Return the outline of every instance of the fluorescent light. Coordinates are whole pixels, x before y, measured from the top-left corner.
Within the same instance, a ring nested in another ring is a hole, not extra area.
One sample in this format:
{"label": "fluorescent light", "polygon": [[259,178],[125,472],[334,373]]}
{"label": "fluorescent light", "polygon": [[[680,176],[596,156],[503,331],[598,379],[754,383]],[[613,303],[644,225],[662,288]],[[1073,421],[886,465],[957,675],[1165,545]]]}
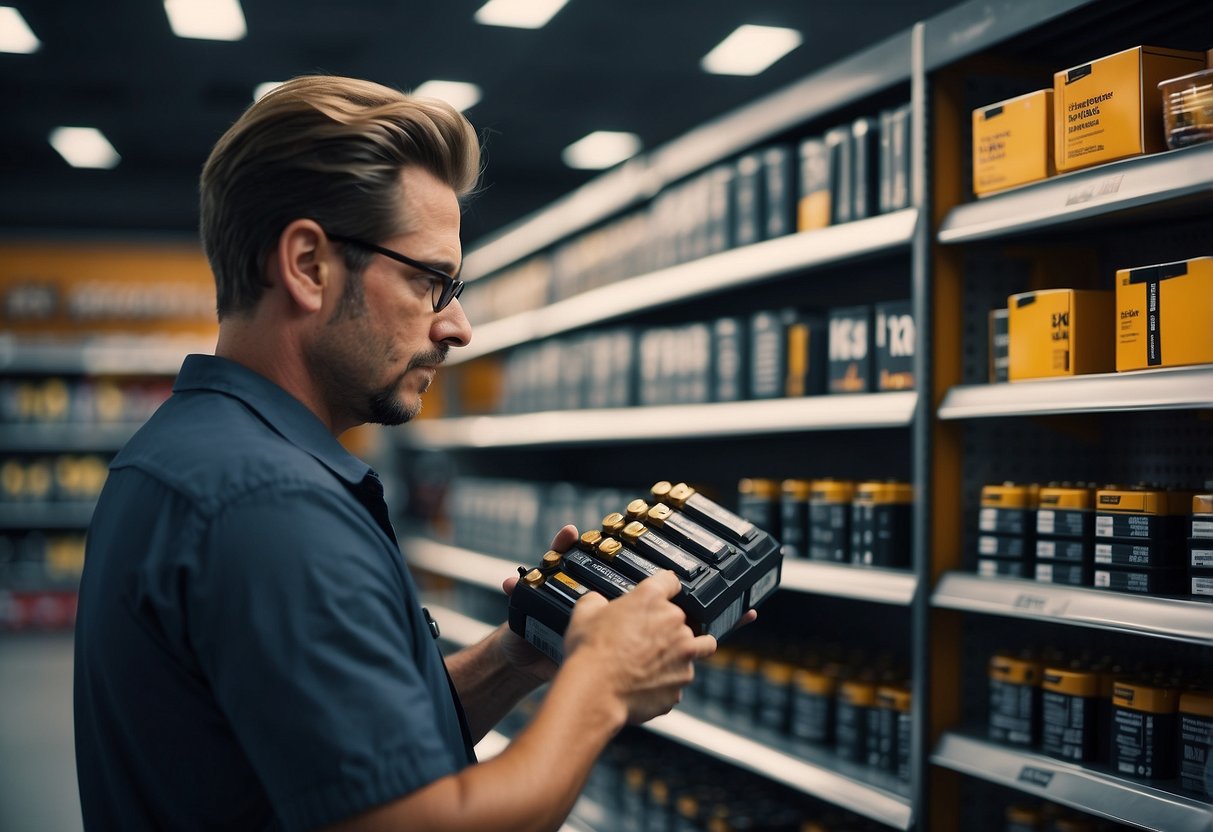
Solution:
{"label": "fluorescent light", "polygon": [[180,37],[211,40],[232,41],[243,39],[247,33],[245,19],[238,0],[164,0],[164,5],[173,33]]}
{"label": "fluorescent light", "polygon": [[71,165],[78,168],[96,168],[107,169],[115,167],[121,158],[114,148],[102,133],[94,127],[57,127],[50,133],[49,140],[56,151]]}
{"label": "fluorescent light", "polygon": [[41,44],[17,9],[12,7],[2,6],[0,10],[0,52],[27,54],[35,52],[40,48]]}
{"label": "fluorescent light", "polygon": [[595,131],[566,147],[562,152],[562,158],[567,166],[578,169],[595,170],[608,168],[635,155],[641,149],[641,142],[638,136],[629,132]]}
{"label": "fluorescent light", "polygon": [[703,70],[714,74],[751,76],[759,74],[802,43],[802,36],[798,31],[786,28],[745,24],[739,27],[706,55],[701,62]]}
{"label": "fluorescent light", "polygon": [[254,90],[253,97],[254,102],[259,100],[274,89],[285,83],[281,81],[272,81],[270,82],[264,82],[257,85]]}
{"label": "fluorescent light", "polygon": [[569,0],[490,0],[474,14],[474,19],[480,24],[530,29],[542,28]]}
{"label": "fluorescent light", "polygon": [[475,105],[481,98],[481,89],[475,84],[464,82],[434,79],[427,81],[412,91],[415,96],[442,99],[460,111],[464,111]]}

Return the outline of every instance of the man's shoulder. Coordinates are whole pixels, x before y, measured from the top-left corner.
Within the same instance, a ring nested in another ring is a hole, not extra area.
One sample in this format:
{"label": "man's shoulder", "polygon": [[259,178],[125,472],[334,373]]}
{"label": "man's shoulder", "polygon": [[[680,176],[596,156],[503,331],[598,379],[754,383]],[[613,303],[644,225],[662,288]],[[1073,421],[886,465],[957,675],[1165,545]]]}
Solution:
{"label": "man's shoulder", "polygon": [[132,438],[112,462],[111,470],[134,468],[184,493],[210,497],[226,493],[231,494],[272,484],[309,483],[315,485],[335,484],[322,465],[308,453],[284,438],[243,402],[236,398],[212,390],[173,395]]}

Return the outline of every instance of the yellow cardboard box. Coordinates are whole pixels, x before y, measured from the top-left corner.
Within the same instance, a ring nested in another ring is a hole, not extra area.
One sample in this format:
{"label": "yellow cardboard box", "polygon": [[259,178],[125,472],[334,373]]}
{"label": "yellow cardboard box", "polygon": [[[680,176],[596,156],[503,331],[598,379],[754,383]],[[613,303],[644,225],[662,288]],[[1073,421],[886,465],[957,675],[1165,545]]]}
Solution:
{"label": "yellow cardboard box", "polygon": [[1013,295],[1008,298],[1009,314],[1009,379],[1013,381],[1036,378],[1111,372],[1115,365],[1115,350],[1112,324],[1115,304],[1113,292],[1067,289],[1051,289]]}
{"label": "yellow cardboard box", "polygon": [[1213,256],[1170,263],[1118,270],[1116,290],[1117,316],[1116,369],[1122,371],[1213,362]]}
{"label": "yellow cardboard box", "polygon": [[1166,150],[1158,82],[1204,69],[1204,53],[1143,46],[1129,49],[1080,66],[1057,72],[1054,77],[1054,154],[1057,171],[1068,171],[1127,157]]}
{"label": "yellow cardboard box", "polygon": [[1053,89],[1036,91],[975,110],[972,114],[973,145],[972,154],[974,193],[979,196],[1046,178],[1054,174],[1052,133],[1053,127]]}

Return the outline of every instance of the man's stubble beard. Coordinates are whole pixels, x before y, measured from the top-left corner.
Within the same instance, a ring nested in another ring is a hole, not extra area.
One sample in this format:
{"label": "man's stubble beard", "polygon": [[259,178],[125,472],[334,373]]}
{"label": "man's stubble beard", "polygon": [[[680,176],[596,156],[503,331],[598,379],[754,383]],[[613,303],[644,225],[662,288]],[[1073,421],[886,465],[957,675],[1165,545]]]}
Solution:
{"label": "man's stubble beard", "polygon": [[411,407],[404,404],[398,392],[406,374],[419,366],[437,367],[445,361],[449,348],[443,345],[434,349],[415,355],[409,362],[404,372],[395,378],[392,384],[373,392],[369,397],[366,406],[366,412],[359,415],[365,422],[387,426],[396,426],[406,423],[418,415],[422,407],[421,395],[429,389],[430,383],[427,379],[418,390],[418,399]]}

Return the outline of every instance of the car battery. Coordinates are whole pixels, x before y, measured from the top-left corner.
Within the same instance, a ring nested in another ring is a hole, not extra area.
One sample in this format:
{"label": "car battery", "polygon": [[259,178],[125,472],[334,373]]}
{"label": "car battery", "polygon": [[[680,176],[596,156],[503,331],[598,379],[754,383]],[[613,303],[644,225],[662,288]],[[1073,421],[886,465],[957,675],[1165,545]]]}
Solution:
{"label": "car battery", "polygon": [[[728,511],[685,485],[662,482],[653,487],[653,496],[666,498],[664,505],[636,500],[627,506],[632,518],[618,511],[604,517],[601,533],[587,532],[568,553],[546,552],[537,568],[519,567],[520,579],[509,600],[510,627],[556,661],[563,659],[563,635],[574,603],[589,591],[598,591],[610,599],[630,592],[637,582],[663,568],[676,573],[683,587],[674,600],[687,614],[687,622],[696,634],[710,634],[720,639],[732,630],[747,609],[756,607],[778,587],[782,562],[779,544],[770,534]],[[710,529],[699,522],[703,518],[714,524]]]}
{"label": "car battery", "polygon": [[809,556],[808,540],[811,481],[802,479],[785,479],[781,485],[780,508],[780,537],[783,547],[784,558],[804,558]]}
{"label": "car battery", "polygon": [[1002,576],[1028,578],[1033,577],[1032,566],[1034,562],[1035,514],[1038,486],[1034,484],[1019,484],[1005,482],[1000,484],[988,484],[982,487],[978,517],[978,574],[989,577]]}
{"label": "car battery", "polygon": [[1033,577],[1037,582],[1073,586],[1090,586],[1093,579],[1093,568],[1085,563],[1043,562],[1038,561],[1033,568]]}
{"label": "car battery", "polygon": [[867,763],[875,768],[888,771],[907,781],[909,776],[910,738],[912,729],[911,704],[912,698],[909,686],[900,684],[883,684],[878,687],[875,706],[869,713],[869,725],[867,739]]}
{"label": "car battery", "polygon": [[1096,760],[1098,723],[1097,716],[1100,682],[1098,673],[1088,669],[1047,667],[1043,671],[1041,686],[1041,734],[1042,750],[1047,754],[1075,762],[1090,762]]}
{"label": "car battery", "polygon": [[1179,731],[1179,749],[1177,759],[1181,790],[1208,799],[1213,798],[1213,771],[1210,761],[1213,750],[1213,692],[1197,690],[1186,691],[1180,695],[1178,707]]}
{"label": "car battery", "polygon": [[828,668],[800,668],[793,672],[789,719],[789,733],[794,741],[816,745],[830,745],[834,739],[837,675]]}
{"label": "car battery", "polygon": [[1213,493],[1193,494],[1190,531],[1191,535],[1188,542],[1187,563],[1191,598],[1199,600],[1213,600]]}
{"label": "car battery", "polygon": [[867,736],[869,721],[869,712],[876,707],[877,682],[873,679],[860,676],[844,680],[839,684],[835,717],[836,750],[841,758],[854,762],[867,762]]}
{"label": "car battery", "polygon": [[792,677],[796,668],[787,662],[771,659],[761,662],[759,670],[761,679],[756,716],[756,720],[759,726],[783,736],[787,733],[792,691]]}
{"label": "car battery", "polygon": [[1192,498],[1192,493],[1146,487],[1101,489],[1097,492],[1096,505],[1094,560],[1096,565],[1092,584],[1100,588],[1154,595],[1186,593],[1187,571],[1184,567],[1183,535]]}
{"label": "car battery", "polygon": [[1043,537],[1089,540],[1094,534],[1094,490],[1088,487],[1050,484],[1040,488],[1038,493],[1035,529],[1038,536]]}
{"label": "car battery", "polygon": [[1193,494],[1189,492],[1175,491],[1145,487],[1100,489],[1096,496],[1095,537],[1125,540],[1174,540],[1182,537]]}
{"label": "car battery", "polygon": [[1176,776],[1177,721],[1178,692],[1163,682],[1121,681],[1114,686],[1112,731],[1113,737],[1111,766],[1117,773],[1131,777],[1153,780],[1167,780]]}
{"label": "car battery", "polygon": [[1186,574],[1180,570],[1095,568],[1093,575],[1093,587],[1116,591],[1150,595],[1171,595],[1183,593]]}
{"label": "car battery", "polygon": [[1030,658],[1023,658],[1004,653],[998,653],[991,658],[988,668],[989,690],[988,732],[990,739],[996,742],[1022,746],[1035,746],[1040,736],[1041,668],[1040,663]]}
{"label": "car battery", "polygon": [[749,650],[739,650],[734,654],[731,667],[732,675],[732,698],[729,713],[730,720],[739,721],[747,724],[753,722],[757,716],[761,692],[762,678],[759,671],[761,659],[759,655]]}
{"label": "car battery", "polygon": [[849,481],[826,479],[812,480],[809,500],[808,555],[810,559],[835,562],[850,562],[852,506],[854,500],[855,484]]}
{"label": "car battery", "polygon": [[852,509],[851,562],[865,566],[906,567],[910,565],[913,498],[913,486],[909,483],[893,481],[872,481],[860,483],[856,488]]}
{"label": "car battery", "polygon": [[742,478],[738,484],[738,513],[742,518],[767,531],[774,537],[781,538],[781,533],[779,529],[781,488],[779,480],[756,478]]}

